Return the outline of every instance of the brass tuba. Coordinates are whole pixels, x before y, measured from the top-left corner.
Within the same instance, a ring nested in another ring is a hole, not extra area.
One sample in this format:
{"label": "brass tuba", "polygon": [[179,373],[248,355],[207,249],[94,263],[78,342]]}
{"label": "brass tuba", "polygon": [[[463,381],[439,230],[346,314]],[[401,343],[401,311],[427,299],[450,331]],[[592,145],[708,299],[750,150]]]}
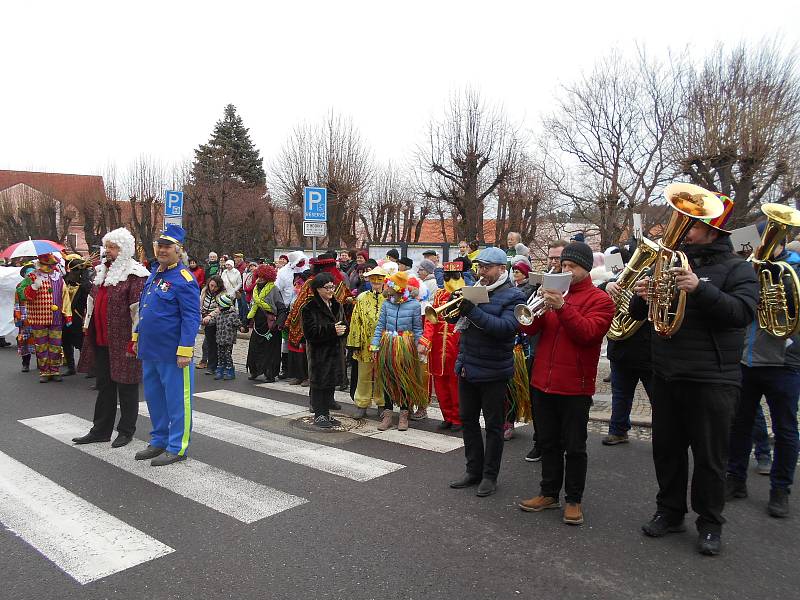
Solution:
{"label": "brass tuba", "polygon": [[648,316],[658,334],[667,338],[673,336],[680,328],[684,317],[687,292],[676,289],[675,274],[670,271],[673,267],[689,268],[688,260],[685,254],[677,250],[683,239],[695,223],[701,219],[712,219],[721,215],[724,210],[723,203],[714,193],[696,185],[684,183],[673,183],[666,187],[664,193],[666,201],[674,210],[659,243],[659,250],[655,259],[654,270],[648,288],[649,311]]}
{"label": "brass tuba", "polygon": [[[800,329],[800,281],[794,270],[788,263],[781,261],[772,261],[774,248],[783,240],[791,227],[800,226],[800,211],[785,205],[770,203],[762,206],[761,209],[768,219],[760,245],[750,258],[757,269],[760,287],[760,292],[757,313],[759,327],[771,335],[781,339],[789,338]],[[788,299],[791,295],[793,310],[790,310]]]}
{"label": "brass tuba", "polygon": [[642,325],[645,321],[637,321],[630,317],[628,312],[630,301],[634,293],[634,287],[637,281],[644,277],[658,255],[659,245],[642,236],[637,245],[636,250],[615,282],[621,288],[611,297],[617,307],[607,337],[612,340],[618,341],[626,339],[633,335]]}

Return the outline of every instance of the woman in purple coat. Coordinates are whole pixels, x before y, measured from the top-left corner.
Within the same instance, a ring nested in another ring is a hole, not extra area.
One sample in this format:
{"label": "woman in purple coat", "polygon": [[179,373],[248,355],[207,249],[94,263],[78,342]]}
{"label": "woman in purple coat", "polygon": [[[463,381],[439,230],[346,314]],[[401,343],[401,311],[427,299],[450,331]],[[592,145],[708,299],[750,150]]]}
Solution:
{"label": "woman in purple coat", "polygon": [[131,352],[132,331],[138,317],[139,296],[149,273],[145,267],[133,259],[136,244],[132,235],[125,227],[108,232],[103,238],[104,255],[98,268],[89,300],[84,328],[85,333],[78,369],[81,373],[93,370],[96,374],[98,391],[92,427],[89,434],[72,439],[77,444],[110,441],[116,418],[117,406],[119,401],[121,416],[117,428],[118,434],[112,444],[115,448],[127,445],[131,440],[135,431],[138,413],[139,387],[142,377],[141,363]]}

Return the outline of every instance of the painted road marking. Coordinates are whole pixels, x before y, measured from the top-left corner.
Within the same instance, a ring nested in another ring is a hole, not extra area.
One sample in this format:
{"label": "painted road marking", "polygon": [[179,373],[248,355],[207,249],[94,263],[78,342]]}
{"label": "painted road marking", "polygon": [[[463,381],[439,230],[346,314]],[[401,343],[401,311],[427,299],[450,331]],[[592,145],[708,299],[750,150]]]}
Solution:
{"label": "painted road marking", "polygon": [[80,584],[86,584],[171,553],[175,550],[138,530],[69,491],[0,451],[0,521],[11,531],[29,544]]}
{"label": "painted road marking", "polygon": [[275,416],[284,416],[296,413],[302,408],[295,404],[273,400],[267,398],[221,389],[193,394],[197,397],[222,403]]}
{"label": "painted road marking", "polygon": [[[192,431],[221,441],[283,460],[356,481],[368,481],[404,468],[404,465],[379,459],[348,451],[275,433],[212,415],[193,411],[192,416]],[[149,416],[146,405],[140,403],[139,414]]]}
{"label": "painted road marking", "polygon": [[[192,458],[184,462],[166,467],[152,468],[148,461],[134,461],[134,453],[147,447],[143,441],[135,439],[124,448],[112,449],[108,444],[94,444],[76,445],[74,448],[128,472],[242,522],[251,523],[306,503],[306,499],[250,481]],[[65,444],[72,445],[71,438],[81,435],[91,428],[91,422],[70,414],[59,414],[22,420],[20,422]]]}

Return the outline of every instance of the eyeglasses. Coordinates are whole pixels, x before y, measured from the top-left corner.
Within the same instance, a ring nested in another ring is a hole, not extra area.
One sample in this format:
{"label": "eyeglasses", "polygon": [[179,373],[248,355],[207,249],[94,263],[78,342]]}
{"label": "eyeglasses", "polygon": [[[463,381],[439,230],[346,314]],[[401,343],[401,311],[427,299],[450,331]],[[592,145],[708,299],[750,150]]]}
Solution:
{"label": "eyeglasses", "polygon": [[336,286],[333,284],[327,284],[321,287],[324,289],[328,291],[334,291]]}
{"label": "eyeglasses", "polygon": [[478,269],[478,270],[482,270],[484,271],[489,270],[494,268],[498,268],[502,265],[490,264],[480,264],[479,262]]}

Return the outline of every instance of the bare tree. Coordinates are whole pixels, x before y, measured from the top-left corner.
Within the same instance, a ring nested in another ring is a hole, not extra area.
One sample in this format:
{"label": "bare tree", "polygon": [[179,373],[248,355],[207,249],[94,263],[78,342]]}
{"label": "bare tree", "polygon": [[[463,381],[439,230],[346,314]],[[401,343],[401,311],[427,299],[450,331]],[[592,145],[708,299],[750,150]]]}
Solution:
{"label": "bare tree", "polygon": [[60,202],[50,195],[27,186],[21,186],[0,192],[0,246],[6,246],[30,237],[34,239],[47,239],[61,243],[66,237],[70,225],[76,216],[73,210],[67,210]]}
{"label": "bare tree", "polygon": [[417,151],[418,179],[421,194],[432,201],[445,203],[452,207],[458,218],[457,237],[484,240],[484,216],[487,200],[501,184],[515,173],[522,143],[518,129],[510,124],[502,108],[486,106],[479,93],[473,89],[452,95],[443,120],[431,120],[428,126],[428,144]]}
{"label": "bare tree", "polygon": [[151,245],[159,230],[163,211],[163,197],[166,186],[167,174],[164,165],[159,161],[145,155],[139,155],[128,167],[124,181],[124,187],[130,204],[129,219],[129,226],[139,247],[143,249],[148,255],[151,251]]}
{"label": "bare tree", "polygon": [[764,42],[753,48],[743,43],[731,49],[720,46],[693,75],[679,134],[675,139],[675,150],[682,172],[699,185],[731,196],[735,201],[730,227],[739,227],[751,221],[759,204],[766,201],[783,203],[800,198],[800,78],[798,73],[796,52],[783,52],[778,42]]}
{"label": "bare tree", "polygon": [[[356,225],[359,203],[370,183],[373,172],[371,151],[367,148],[353,122],[331,112],[322,123],[311,125],[306,124],[296,127],[282,148],[273,173],[276,183],[276,190],[287,207],[297,207],[289,210],[295,215],[302,211],[303,188],[307,186],[324,187],[328,189],[328,244],[332,246],[353,245],[356,240]],[[293,217],[293,222],[301,233],[302,221]]]}
{"label": "bare tree", "polygon": [[497,207],[495,223],[495,239],[500,240],[505,239],[510,231],[520,232],[524,241],[536,239],[540,205],[552,195],[552,189],[548,184],[541,168],[531,157],[523,153],[520,158],[516,172],[499,186],[497,190]]}
{"label": "bare tree", "polygon": [[635,59],[626,59],[616,51],[597,62],[592,71],[574,83],[563,87],[557,110],[544,120],[544,172],[558,193],[572,203],[572,214],[598,232],[603,246],[616,244],[625,230],[631,227],[633,213],[647,211],[657,192],[672,176],[674,171],[667,143],[674,132],[679,118],[683,94],[683,59],[675,56],[667,65],[652,61],[641,50]]}

